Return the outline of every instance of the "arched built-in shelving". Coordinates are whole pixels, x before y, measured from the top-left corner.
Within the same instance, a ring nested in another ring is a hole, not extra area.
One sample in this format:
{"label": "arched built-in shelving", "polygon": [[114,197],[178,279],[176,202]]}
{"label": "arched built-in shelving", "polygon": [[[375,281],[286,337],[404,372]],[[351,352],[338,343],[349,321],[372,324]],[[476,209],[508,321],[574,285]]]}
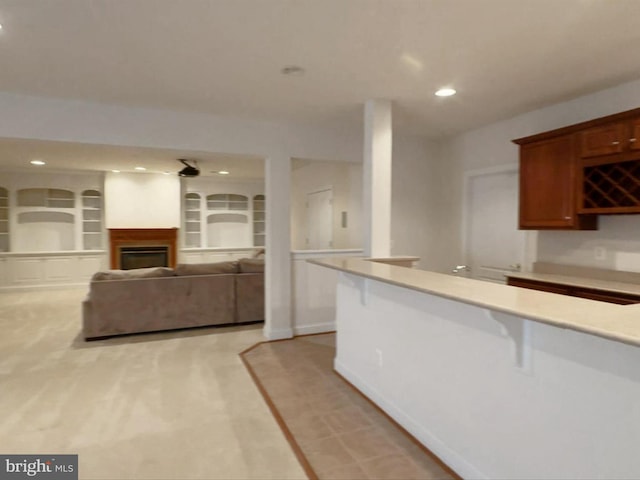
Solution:
{"label": "arched built-in shelving", "polygon": [[230,248],[236,247],[243,248],[249,248],[255,246],[265,246],[265,195],[255,195],[248,189],[241,193],[209,193],[205,191],[185,193],[183,197],[183,226],[184,230],[183,247],[189,249]]}
{"label": "arched built-in shelving", "polygon": [[3,187],[0,187],[0,252],[5,252],[9,251],[10,244],[9,243],[9,194],[7,189]]}
{"label": "arched built-in shelving", "polygon": [[246,195],[232,194],[212,194],[207,196],[207,210],[235,210],[244,211],[248,210],[248,203],[249,199]]}
{"label": "arched built-in shelving", "polygon": [[248,216],[244,214],[232,213],[215,213],[207,216],[207,237],[208,247],[222,247],[232,245],[241,247],[250,245],[250,234],[248,226]]}
{"label": "arched built-in shelving", "polygon": [[17,207],[34,207],[57,208],[74,208],[75,204],[75,197],[74,192],[65,189],[43,188],[27,188],[18,190],[17,195]]}
{"label": "arched built-in shelving", "polygon": [[20,246],[21,251],[35,252],[48,251],[67,251],[75,249],[75,216],[71,213],[56,211],[28,211],[18,213],[16,217],[17,221],[16,244]]}
{"label": "arched built-in shelving", "polygon": [[17,190],[15,231],[13,235],[16,246],[22,251],[30,252],[75,250],[75,193],[70,190],[55,188],[25,188]]}

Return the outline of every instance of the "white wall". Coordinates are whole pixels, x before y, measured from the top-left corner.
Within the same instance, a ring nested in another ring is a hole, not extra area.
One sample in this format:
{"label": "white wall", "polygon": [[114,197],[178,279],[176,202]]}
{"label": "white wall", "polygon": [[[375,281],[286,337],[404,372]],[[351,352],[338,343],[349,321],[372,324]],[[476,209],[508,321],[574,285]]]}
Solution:
{"label": "white wall", "polygon": [[440,271],[450,270],[452,261],[441,253],[452,240],[449,236],[443,233],[443,228],[450,220],[447,215],[450,210],[448,206],[445,191],[450,180],[443,176],[446,171],[438,143],[415,137],[406,137],[395,135],[393,142],[391,242],[392,255],[412,255],[422,258],[415,266],[421,269]]}
{"label": "white wall", "polygon": [[[456,136],[443,143],[442,163],[449,168],[450,222],[441,222],[442,233],[452,240],[449,246],[440,251],[441,255],[453,258],[463,258],[461,247],[462,186],[465,171],[518,162],[518,148],[511,140],[635,108],[640,107],[640,81],[634,81],[612,88],[540,109],[502,121]],[[640,215],[629,215],[616,218],[600,216],[600,230],[592,232],[539,231],[537,259],[554,262],[609,268],[624,269],[627,263],[638,266],[638,260],[628,260],[624,253],[639,250],[635,239],[640,228]],[[608,254],[605,261],[597,261],[592,249],[594,245],[603,246]]]}
{"label": "white wall", "polygon": [[105,177],[104,197],[105,201],[105,223],[107,229],[118,228],[180,228],[181,224],[180,203],[180,181],[178,176],[173,175],[138,173],[116,173],[108,172]]}
{"label": "white wall", "polygon": [[[363,241],[361,228],[362,222],[362,168],[361,163],[356,164],[352,163],[319,161],[309,161],[293,166],[291,174],[292,187],[291,192],[291,216],[292,246],[293,250],[302,250],[307,248],[306,241],[307,223],[306,208],[307,194],[331,187],[333,194],[333,248],[338,249],[358,248],[362,246]],[[341,212],[347,212],[347,227],[342,227],[341,220]]]}
{"label": "white wall", "polygon": [[[640,272],[640,215],[599,216],[599,231],[541,232],[538,239],[538,261],[626,271]],[[604,256],[596,259],[596,248],[604,250]]]}

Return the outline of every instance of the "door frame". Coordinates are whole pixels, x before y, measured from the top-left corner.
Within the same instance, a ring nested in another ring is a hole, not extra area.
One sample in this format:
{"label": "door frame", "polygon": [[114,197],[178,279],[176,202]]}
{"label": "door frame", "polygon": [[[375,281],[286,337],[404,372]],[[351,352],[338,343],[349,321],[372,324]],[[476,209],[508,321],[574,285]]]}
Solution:
{"label": "door frame", "polygon": [[331,242],[331,247],[328,248],[333,248],[334,240],[334,213],[333,209],[334,205],[334,192],[333,185],[325,185],[327,186],[317,187],[310,191],[305,192],[305,218],[308,220],[305,223],[305,246],[308,250],[309,240],[308,236],[309,232],[308,216],[309,202],[309,195],[311,195],[327,191],[331,191]]}
{"label": "door frame", "polygon": [[[470,189],[473,179],[482,176],[506,173],[519,173],[519,163],[510,163],[495,166],[487,167],[465,171],[463,174],[462,211],[461,225],[462,241],[462,256],[464,264],[468,266],[470,259],[468,249],[469,240],[468,242],[469,233],[468,229],[469,211],[469,203],[471,199]],[[537,248],[538,232],[534,230],[526,230],[521,251],[519,253],[519,262],[521,265],[521,271],[526,272],[530,272],[537,256]]]}

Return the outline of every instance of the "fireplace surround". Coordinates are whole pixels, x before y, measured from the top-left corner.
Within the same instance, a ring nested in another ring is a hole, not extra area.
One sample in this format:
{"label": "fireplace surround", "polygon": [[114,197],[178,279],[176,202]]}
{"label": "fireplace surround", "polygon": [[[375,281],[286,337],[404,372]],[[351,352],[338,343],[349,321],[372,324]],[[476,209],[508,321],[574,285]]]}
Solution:
{"label": "fireplace surround", "polygon": [[[174,269],[176,265],[177,228],[160,229],[152,228],[146,229],[109,229],[110,261],[110,268],[117,269],[138,268],[138,266],[167,266]],[[123,262],[123,254],[126,260]]]}

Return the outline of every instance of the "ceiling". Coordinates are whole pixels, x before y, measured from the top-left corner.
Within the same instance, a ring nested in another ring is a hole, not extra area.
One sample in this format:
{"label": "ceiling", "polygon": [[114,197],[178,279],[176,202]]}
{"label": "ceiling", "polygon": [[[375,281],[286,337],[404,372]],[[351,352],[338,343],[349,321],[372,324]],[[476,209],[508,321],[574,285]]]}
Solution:
{"label": "ceiling", "polygon": [[[264,179],[264,159],[248,156],[213,154],[214,153],[135,147],[123,147],[115,146],[21,139],[0,139],[0,165],[6,170],[21,170],[28,166],[31,172],[58,170],[63,171],[79,171],[88,170],[134,172],[136,166],[145,167],[147,173],[165,173],[176,174],[185,167],[176,160],[181,158],[198,167],[202,176],[214,177],[226,181],[250,181]],[[28,165],[31,160],[41,160],[46,162],[46,167]],[[221,170],[229,171],[229,175],[218,175]]]}
{"label": "ceiling", "polygon": [[[514,115],[640,78],[640,0],[111,0],[0,0],[0,91],[102,102],[111,104],[153,107],[273,121],[325,125],[362,126],[363,104],[367,99],[384,98],[393,100],[394,129],[400,132],[436,137],[454,134]],[[306,70],[302,76],[284,76],[280,72],[285,65],[299,65]],[[435,89],[452,85],[459,93],[449,98],[435,97]]]}

